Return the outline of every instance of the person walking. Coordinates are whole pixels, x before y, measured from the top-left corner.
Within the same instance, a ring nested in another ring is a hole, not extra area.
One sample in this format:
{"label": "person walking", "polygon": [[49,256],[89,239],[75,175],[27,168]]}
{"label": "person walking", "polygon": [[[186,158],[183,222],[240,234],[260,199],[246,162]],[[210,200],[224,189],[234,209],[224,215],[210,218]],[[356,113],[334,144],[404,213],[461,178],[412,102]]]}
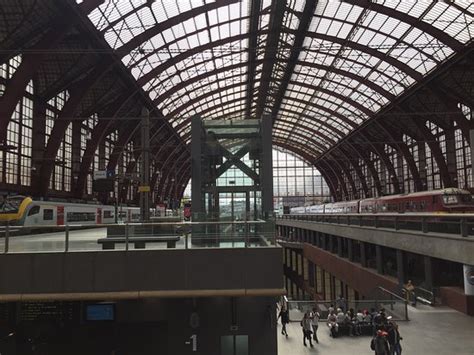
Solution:
{"label": "person walking", "polygon": [[319,344],[319,341],[317,336],[317,332],[319,324],[320,315],[316,307],[313,307],[311,315],[312,324],[313,338],[314,341]]}
{"label": "person walking", "polygon": [[282,307],[279,313],[278,318],[281,318],[282,328],[281,334],[286,336],[287,338],[288,336],[286,326],[289,322],[289,312],[286,306],[282,306]]}
{"label": "person walking", "polygon": [[311,347],[313,347],[311,335],[312,331],[312,322],[311,317],[309,309],[307,312],[305,312],[304,316],[300,323],[302,327],[303,335],[303,342],[304,346],[308,346],[306,344],[306,339],[308,339]]}

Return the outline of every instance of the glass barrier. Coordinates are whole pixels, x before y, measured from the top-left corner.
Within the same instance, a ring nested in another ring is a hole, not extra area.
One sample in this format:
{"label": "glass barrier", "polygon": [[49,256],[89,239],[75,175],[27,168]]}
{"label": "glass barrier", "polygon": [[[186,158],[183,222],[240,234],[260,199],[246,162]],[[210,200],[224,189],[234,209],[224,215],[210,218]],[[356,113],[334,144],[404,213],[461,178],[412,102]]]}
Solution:
{"label": "glass barrier", "polygon": [[0,226],[0,253],[56,252],[66,252],[112,250],[168,249],[210,248],[238,248],[271,247],[276,246],[275,227],[274,218],[269,220],[180,222],[175,222],[112,224],[28,226],[20,226],[6,225]]}

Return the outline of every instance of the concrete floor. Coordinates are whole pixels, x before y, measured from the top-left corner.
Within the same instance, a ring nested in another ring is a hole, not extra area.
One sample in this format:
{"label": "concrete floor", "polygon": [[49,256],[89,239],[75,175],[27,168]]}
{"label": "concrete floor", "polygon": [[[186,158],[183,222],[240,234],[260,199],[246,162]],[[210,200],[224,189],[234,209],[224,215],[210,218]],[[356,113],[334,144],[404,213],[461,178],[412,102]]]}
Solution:
{"label": "concrete floor", "polygon": [[[416,308],[410,307],[409,313],[410,321],[406,322],[398,322],[400,333],[403,338],[402,343],[402,353],[406,355],[429,355],[433,354],[442,355],[474,355],[474,317],[470,317],[449,308],[433,308],[422,305]],[[352,337],[343,336],[335,339],[329,337],[329,332],[325,322],[320,323],[318,331],[319,344],[314,344],[315,348],[304,347],[302,341],[302,333],[299,322],[293,322],[287,326],[289,337],[281,336],[281,323],[278,324],[278,355],[322,354],[326,355],[365,354],[374,354],[370,349],[370,336]]]}

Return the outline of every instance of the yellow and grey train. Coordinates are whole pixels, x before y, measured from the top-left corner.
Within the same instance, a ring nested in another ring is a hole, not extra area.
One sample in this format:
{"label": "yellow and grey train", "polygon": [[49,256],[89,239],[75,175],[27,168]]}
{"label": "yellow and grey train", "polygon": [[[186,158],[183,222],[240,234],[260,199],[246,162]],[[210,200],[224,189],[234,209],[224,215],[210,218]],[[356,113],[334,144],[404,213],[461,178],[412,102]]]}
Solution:
{"label": "yellow and grey train", "polygon": [[[37,201],[25,196],[18,195],[16,196],[10,196],[0,201],[0,225],[24,226],[27,227],[51,225],[91,225],[111,223],[115,223],[115,207],[108,205],[81,204],[49,201]],[[126,223],[139,221],[140,217],[140,209],[137,207],[120,207],[117,216],[118,221]]]}

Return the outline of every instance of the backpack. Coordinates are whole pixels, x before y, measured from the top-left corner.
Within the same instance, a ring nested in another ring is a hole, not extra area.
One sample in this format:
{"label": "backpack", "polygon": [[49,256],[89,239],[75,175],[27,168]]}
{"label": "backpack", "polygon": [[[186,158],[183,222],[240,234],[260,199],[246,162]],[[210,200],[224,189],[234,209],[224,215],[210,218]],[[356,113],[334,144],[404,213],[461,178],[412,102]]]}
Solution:
{"label": "backpack", "polygon": [[370,345],[371,350],[373,350],[374,352],[375,348],[375,338],[372,338]]}

